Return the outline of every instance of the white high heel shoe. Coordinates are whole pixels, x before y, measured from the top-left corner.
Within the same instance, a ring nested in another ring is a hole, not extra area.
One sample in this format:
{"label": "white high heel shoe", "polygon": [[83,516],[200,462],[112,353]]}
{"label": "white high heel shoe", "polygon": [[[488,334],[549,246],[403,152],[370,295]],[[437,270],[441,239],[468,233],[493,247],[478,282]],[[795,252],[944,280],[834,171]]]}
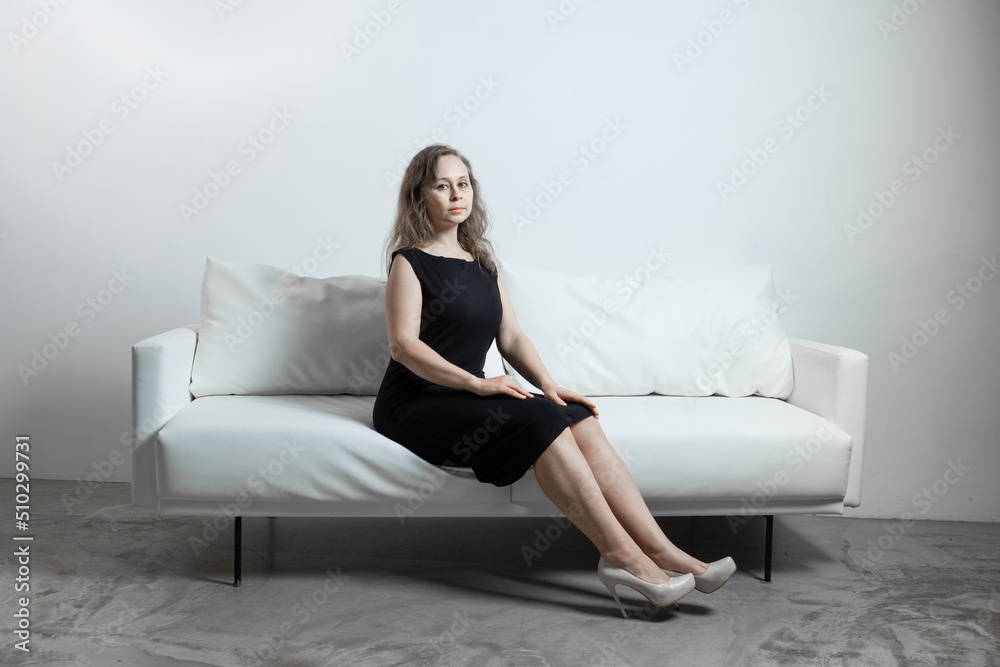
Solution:
{"label": "white high heel shoe", "polygon": [[598,568],[598,575],[601,581],[605,584],[621,611],[624,618],[628,618],[623,606],[616,592],[615,586],[619,584],[629,587],[643,595],[654,604],[661,607],[671,605],[689,593],[695,588],[695,579],[693,574],[684,574],[670,575],[672,580],[661,584],[655,584],[642,580],[623,569],[607,562],[602,556],[599,561]]}
{"label": "white high heel shoe", "polygon": [[[732,558],[728,556],[724,558],[710,563],[707,571],[700,575],[693,575],[696,589],[703,593],[711,593],[717,590],[729,580],[736,570],[736,565]],[[663,569],[671,577],[679,576],[680,573]]]}

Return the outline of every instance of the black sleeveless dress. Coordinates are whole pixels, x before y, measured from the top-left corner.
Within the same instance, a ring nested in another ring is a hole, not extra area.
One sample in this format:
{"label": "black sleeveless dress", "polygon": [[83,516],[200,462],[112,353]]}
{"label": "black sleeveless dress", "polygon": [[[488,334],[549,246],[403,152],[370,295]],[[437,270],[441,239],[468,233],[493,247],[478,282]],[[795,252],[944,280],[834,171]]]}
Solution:
{"label": "black sleeveless dress", "polygon": [[[469,391],[443,386],[422,378],[394,359],[390,359],[374,404],[373,419],[375,430],[432,464],[471,468],[479,481],[503,487],[521,478],[550,444],[568,426],[594,414],[583,403],[569,402],[564,407],[532,391],[532,398],[518,398],[504,394],[480,396]],[[391,254],[403,253],[420,281],[422,296],[420,339],[452,363],[483,379],[485,357],[497,334],[503,313],[497,280],[479,262],[433,255],[416,248],[403,248]]]}

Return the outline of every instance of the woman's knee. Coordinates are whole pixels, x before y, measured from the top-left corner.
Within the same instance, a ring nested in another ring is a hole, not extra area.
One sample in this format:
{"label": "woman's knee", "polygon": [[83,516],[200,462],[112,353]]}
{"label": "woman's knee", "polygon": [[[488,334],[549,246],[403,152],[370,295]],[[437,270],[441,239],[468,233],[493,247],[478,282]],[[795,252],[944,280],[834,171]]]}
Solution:
{"label": "woman's knee", "polygon": [[536,462],[543,460],[550,460],[558,458],[563,458],[567,455],[568,448],[579,449],[575,438],[569,426],[567,426],[555,438],[536,460]]}
{"label": "woman's knee", "polygon": [[597,419],[592,416],[588,417],[575,423],[569,427],[578,444],[582,448],[600,444],[609,443]]}
{"label": "woman's knee", "polygon": [[598,420],[595,416],[591,415],[573,423],[569,428],[575,433],[582,433],[599,432],[603,433]]}

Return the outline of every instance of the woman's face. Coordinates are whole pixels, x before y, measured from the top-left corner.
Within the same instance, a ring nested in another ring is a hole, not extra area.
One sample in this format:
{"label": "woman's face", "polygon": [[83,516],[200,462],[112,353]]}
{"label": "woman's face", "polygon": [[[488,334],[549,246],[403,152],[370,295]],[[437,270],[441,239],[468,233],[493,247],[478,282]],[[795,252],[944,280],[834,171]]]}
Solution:
{"label": "woman's face", "polygon": [[453,154],[439,157],[435,172],[435,179],[426,195],[427,215],[434,225],[458,224],[466,220],[471,213],[474,194],[468,172],[462,160]]}

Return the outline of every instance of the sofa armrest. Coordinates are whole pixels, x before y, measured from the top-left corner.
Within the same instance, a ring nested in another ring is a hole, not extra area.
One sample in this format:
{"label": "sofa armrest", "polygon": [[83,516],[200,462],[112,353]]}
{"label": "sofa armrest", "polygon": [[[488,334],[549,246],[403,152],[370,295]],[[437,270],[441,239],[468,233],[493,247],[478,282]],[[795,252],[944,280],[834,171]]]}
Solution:
{"label": "sofa armrest", "polygon": [[787,402],[828,420],[852,436],[853,444],[845,506],[854,507],[860,506],[866,423],[869,356],[853,349],[797,338],[789,337],[794,377],[794,388]]}
{"label": "sofa armrest", "polygon": [[132,348],[132,503],[137,506],[158,506],[156,482],[155,439],[159,430],[174,414],[193,400],[189,388],[199,325],[195,324],[173,329],[138,342]]}

